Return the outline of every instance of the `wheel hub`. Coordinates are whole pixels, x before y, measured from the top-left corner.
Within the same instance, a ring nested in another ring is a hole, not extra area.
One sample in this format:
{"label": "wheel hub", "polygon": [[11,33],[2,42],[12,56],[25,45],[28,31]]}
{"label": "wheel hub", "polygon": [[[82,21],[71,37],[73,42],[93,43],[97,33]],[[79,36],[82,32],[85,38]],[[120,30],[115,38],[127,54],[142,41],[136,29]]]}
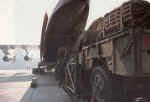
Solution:
{"label": "wheel hub", "polygon": [[92,97],[92,101],[90,102],[105,102],[104,93],[104,80],[101,75],[97,75],[99,74],[95,75],[94,80],[93,86],[93,90],[92,95],[93,93]]}

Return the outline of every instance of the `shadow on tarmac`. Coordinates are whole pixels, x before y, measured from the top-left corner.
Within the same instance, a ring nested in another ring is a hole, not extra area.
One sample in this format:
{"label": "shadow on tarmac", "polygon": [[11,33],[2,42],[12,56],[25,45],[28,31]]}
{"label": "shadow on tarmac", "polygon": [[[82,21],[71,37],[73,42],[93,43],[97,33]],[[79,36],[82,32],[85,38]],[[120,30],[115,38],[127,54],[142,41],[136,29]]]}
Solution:
{"label": "shadow on tarmac", "polygon": [[28,89],[22,98],[20,102],[72,102],[72,101],[68,95],[60,88],[58,87],[58,83],[55,79],[53,75],[47,74],[45,75],[35,75],[34,77],[38,78],[37,79],[37,88],[28,88]]}

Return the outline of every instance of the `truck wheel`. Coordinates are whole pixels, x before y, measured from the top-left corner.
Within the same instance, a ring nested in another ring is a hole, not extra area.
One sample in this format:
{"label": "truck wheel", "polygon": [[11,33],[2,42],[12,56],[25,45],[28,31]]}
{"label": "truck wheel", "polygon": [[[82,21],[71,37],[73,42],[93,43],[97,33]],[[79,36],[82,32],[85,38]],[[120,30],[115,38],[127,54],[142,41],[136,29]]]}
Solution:
{"label": "truck wheel", "polygon": [[105,68],[107,67],[96,66],[93,70],[91,76],[91,87],[92,89],[91,100],[89,101],[94,102],[112,102],[112,86],[111,79],[111,75],[107,69]]}

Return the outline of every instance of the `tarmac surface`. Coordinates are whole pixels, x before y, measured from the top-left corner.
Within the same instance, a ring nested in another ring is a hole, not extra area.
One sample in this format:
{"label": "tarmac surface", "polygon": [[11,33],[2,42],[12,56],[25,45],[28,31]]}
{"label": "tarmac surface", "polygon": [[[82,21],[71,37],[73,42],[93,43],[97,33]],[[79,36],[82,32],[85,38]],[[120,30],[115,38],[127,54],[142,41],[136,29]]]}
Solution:
{"label": "tarmac surface", "polygon": [[[29,72],[22,70],[0,70],[0,102],[72,102],[72,101],[68,95],[60,88],[59,89],[58,84],[57,82],[53,76],[53,75],[48,74],[46,75],[38,75],[34,76]],[[37,79],[37,88],[30,88],[32,77],[36,77]]]}

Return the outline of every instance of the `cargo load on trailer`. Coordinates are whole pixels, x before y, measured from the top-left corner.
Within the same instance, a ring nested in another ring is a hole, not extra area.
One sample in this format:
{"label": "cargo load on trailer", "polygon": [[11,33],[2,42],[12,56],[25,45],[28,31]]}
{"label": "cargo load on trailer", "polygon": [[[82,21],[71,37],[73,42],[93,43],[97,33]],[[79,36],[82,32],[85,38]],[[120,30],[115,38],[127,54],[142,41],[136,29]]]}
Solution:
{"label": "cargo load on trailer", "polygon": [[[145,29],[150,29],[150,21],[149,16],[150,18],[150,11],[149,13],[150,7],[150,3],[146,1],[140,0],[133,0],[124,3],[119,7],[104,15],[104,17],[101,17],[95,20],[91,26],[89,28],[87,32],[89,34],[84,34],[84,37],[82,38],[86,39],[86,42],[84,39],[84,44],[86,45],[90,43],[88,43],[91,39],[91,35],[93,39],[95,36],[95,40],[99,40],[103,39],[107,37],[113,36],[114,33],[122,31],[131,27],[137,26],[137,25]],[[98,34],[96,36],[89,33],[89,32],[94,32]],[[90,40],[87,40],[88,38]]]}
{"label": "cargo load on trailer", "polygon": [[150,7],[150,3],[146,1],[140,0],[132,0],[134,1],[130,0],[132,1],[126,2],[119,7],[106,14],[103,18],[104,19],[99,22],[99,26],[97,26],[100,32],[99,36],[101,40],[102,39],[106,37],[111,36],[112,36],[113,32],[115,32],[122,31],[131,27],[137,26],[137,25],[145,29],[149,29],[150,27],[150,21],[149,16],[150,18],[150,11],[149,13]]}

